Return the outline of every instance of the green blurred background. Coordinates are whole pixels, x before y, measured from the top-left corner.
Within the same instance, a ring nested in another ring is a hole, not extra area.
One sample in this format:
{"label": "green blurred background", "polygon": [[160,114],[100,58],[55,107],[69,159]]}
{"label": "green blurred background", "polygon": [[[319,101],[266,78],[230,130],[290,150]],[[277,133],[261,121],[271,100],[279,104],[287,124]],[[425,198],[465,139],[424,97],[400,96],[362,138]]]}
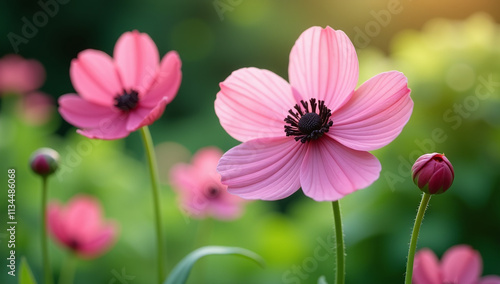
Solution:
{"label": "green blurred background", "polygon": [[[411,181],[409,169],[418,156],[427,152],[444,152],[454,165],[456,175],[454,185],[447,193],[432,199],[420,234],[419,247],[429,247],[439,255],[455,244],[469,244],[483,254],[484,274],[500,274],[500,25],[500,3],[496,1],[357,0],[353,1],[186,0],[182,1],[70,0],[58,5],[58,9],[28,42],[19,45],[19,55],[37,59],[46,67],[47,79],[41,90],[56,98],[73,90],[69,77],[69,63],[82,49],[95,48],[111,54],[116,41],[123,32],[135,29],[150,34],[162,54],[177,49],[183,62],[183,81],[177,97],[167,108],[162,118],[150,127],[155,142],[164,185],[162,189],[164,225],[166,229],[169,270],[187,253],[202,245],[241,246],[255,251],[266,259],[268,268],[262,269],[244,259],[215,256],[204,259],[195,266],[188,283],[315,283],[322,274],[333,284],[333,255],[326,259],[315,257],[315,252],[323,249],[331,237],[332,219],[330,203],[315,203],[300,192],[280,202],[249,202],[242,218],[231,222],[189,219],[178,208],[175,195],[168,185],[168,168],[173,162],[189,160],[189,154],[205,146],[214,145],[226,150],[238,144],[221,128],[212,106],[220,83],[237,68],[253,66],[271,70],[287,79],[288,54],[298,36],[310,26],[319,25],[344,30],[356,46],[360,63],[360,83],[380,72],[396,69],[407,75],[415,106],[412,118],[397,140],[375,153],[383,167],[380,179],[368,188],[342,199],[347,251],[347,283],[402,283],[409,238],[420,194]],[[127,283],[117,277],[123,272],[130,277],[128,283],[152,283],[154,276],[154,241],[150,186],[139,133],[118,141],[93,141],[81,136],[55,112],[49,122],[41,126],[31,126],[13,109],[5,107],[17,98],[1,98],[0,129],[0,169],[5,172],[12,167],[17,170],[17,257],[26,256],[37,278],[41,281],[40,228],[40,180],[27,169],[29,155],[39,147],[52,147],[58,151],[69,171],[50,180],[50,198],[65,201],[78,193],[92,194],[102,200],[107,218],[117,219],[122,229],[118,242],[106,255],[92,261],[79,261],[75,283]],[[15,52],[7,36],[10,32],[22,36],[23,16],[31,22],[45,1],[0,1],[0,56]],[[3,228],[0,232],[0,283],[16,283],[6,272],[7,232]],[[7,198],[7,176],[2,174],[1,213],[0,228],[6,227]],[[67,254],[52,242],[50,251],[56,275]]]}

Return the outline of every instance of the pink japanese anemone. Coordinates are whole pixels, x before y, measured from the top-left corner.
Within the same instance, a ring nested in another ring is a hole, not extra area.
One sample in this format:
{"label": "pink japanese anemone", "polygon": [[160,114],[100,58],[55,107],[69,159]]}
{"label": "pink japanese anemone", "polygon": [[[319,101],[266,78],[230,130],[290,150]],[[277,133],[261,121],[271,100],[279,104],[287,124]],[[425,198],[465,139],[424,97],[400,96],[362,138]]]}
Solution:
{"label": "pink japanese anemone", "polygon": [[358,61],[354,47],[348,37],[341,31],[336,31],[331,28],[312,27],[304,32],[296,42],[290,54],[289,83],[270,71],[253,68],[246,68],[235,71],[221,85],[215,103],[215,110],[222,126],[231,136],[243,143],[224,154],[219,163],[218,170],[222,177],[222,183],[227,185],[230,192],[249,199],[277,200],[289,196],[301,187],[306,195],[318,201],[333,201],[373,183],[379,176],[381,166],[377,158],[368,152],[385,146],[397,137],[410,117],[413,105],[407,85],[407,78],[401,73],[394,71],[378,74],[355,90],[358,80]]}
{"label": "pink japanese anemone", "polygon": [[244,200],[227,192],[227,186],[223,185],[220,180],[221,178],[216,169],[218,162],[222,155],[222,151],[216,148],[208,147],[200,150],[193,156],[191,164],[178,164],[173,167],[170,172],[170,177],[172,185],[179,195],[180,202],[183,208],[187,213],[196,218],[205,218],[209,216],[219,219],[235,219],[241,215],[242,207]]}
{"label": "pink japanese anemone", "polygon": [[412,280],[414,284],[500,284],[500,276],[488,276],[481,278],[482,266],[482,260],[480,255],[477,251],[466,245],[457,245],[447,250],[439,263],[435,254],[430,249],[423,249],[416,253],[415,258],[413,275]]}
{"label": "pink japanese anemone", "polygon": [[43,66],[39,61],[31,59],[29,60],[25,59],[20,56],[14,54],[10,54],[0,58],[0,94],[12,92],[19,94],[24,94],[37,89],[42,86],[45,80],[45,71]]}
{"label": "pink japanese anemone", "polygon": [[117,226],[114,222],[103,219],[100,203],[96,199],[86,196],[76,196],[68,202],[67,206],[63,206],[56,202],[51,202],[47,208],[48,227],[49,231],[56,241],[74,252],[78,255],[85,258],[93,258],[107,251],[114,244],[117,234]]}
{"label": "pink japanese anemone", "polygon": [[150,37],[146,34],[133,31],[124,33],[118,40],[115,46],[113,59],[102,51],[88,49],[79,53],[77,58],[72,61],[70,71],[71,80],[75,89],[80,96],[73,94],[64,95],[59,100],[60,107],[59,111],[65,120],[80,128],[77,132],[90,138],[107,139],[119,139],[127,136],[132,132],[144,126],[151,124],[162,115],[166,106],[175,97],[181,82],[181,62],[178,54],[174,51],[167,53],[159,64],[159,54],[156,46]]}

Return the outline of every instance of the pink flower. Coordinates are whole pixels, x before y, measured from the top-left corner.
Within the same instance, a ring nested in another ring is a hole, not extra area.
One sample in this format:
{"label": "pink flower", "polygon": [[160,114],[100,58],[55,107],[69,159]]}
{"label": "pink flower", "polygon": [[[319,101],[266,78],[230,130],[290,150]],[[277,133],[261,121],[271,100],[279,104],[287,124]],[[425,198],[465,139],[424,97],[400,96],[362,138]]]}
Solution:
{"label": "pink flower", "polygon": [[428,249],[423,249],[415,254],[414,269],[412,280],[414,284],[500,284],[500,276],[488,276],[480,278],[482,270],[482,260],[479,252],[466,245],[457,245],[447,250],[443,256],[440,264],[434,253]]}
{"label": "pink flower", "polygon": [[222,183],[228,185],[229,192],[251,199],[275,200],[285,198],[301,188],[306,195],[318,201],[337,200],[350,193],[368,186],[378,178],[381,166],[377,158],[368,152],[385,146],[398,136],[409,119],[413,106],[405,75],[395,71],[383,73],[373,77],[355,90],[358,80],[358,64],[356,52],[348,37],[341,31],[336,31],[331,28],[312,27],[304,32],[296,42],[290,54],[289,83],[270,71],[253,68],[246,68],[235,71],[222,83],[215,104],[215,110],[224,129],[233,137],[244,143],[231,149],[221,159],[217,169],[222,177]]}
{"label": "pink flower", "polygon": [[80,195],[72,198],[65,207],[56,202],[51,202],[47,208],[48,229],[54,239],[83,258],[93,258],[107,251],[115,242],[117,234],[117,224],[112,221],[104,220],[102,216],[102,212],[100,204],[97,199],[87,196]]}
{"label": "pink flower", "polygon": [[44,68],[40,62],[36,60],[27,60],[15,54],[9,54],[0,59],[0,94],[11,92],[20,94],[24,94],[37,89],[43,85],[45,78],[45,72]]}
{"label": "pink flower", "polygon": [[118,40],[115,46],[113,59],[102,51],[88,49],[79,53],[77,58],[72,61],[70,71],[71,80],[74,87],[80,96],[73,94],[64,95],[59,100],[60,107],[59,111],[65,120],[80,128],[77,132],[90,138],[107,139],[119,139],[127,136],[132,132],[144,126],[151,124],[161,116],[166,106],[175,96],[181,83],[181,62],[178,54],[174,51],[167,53],[159,64],[159,54],[156,46],[150,37],[146,34],[133,31],[124,33]]}
{"label": "pink flower", "polygon": [[217,148],[208,147],[200,150],[193,156],[191,164],[178,164],[173,167],[170,172],[171,181],[174,189],[178,192],[183,209],[193,216],[199,218],[205,218],[209,216],[219,219],[235,219],[241,215],[243,199],[227,192],[227,187],[220,183],[220,176],[216,170],[217,164],[223,153]]}
{"label": "pink flower", "polygon": [[444,193],[452,185],[454,178],[454,170],[452,165],[448,159],[443,154],[435,153],[425,154],[418,158],[412,167],[412,177],[415,184],[423,191],[429,194],[437,194]]}

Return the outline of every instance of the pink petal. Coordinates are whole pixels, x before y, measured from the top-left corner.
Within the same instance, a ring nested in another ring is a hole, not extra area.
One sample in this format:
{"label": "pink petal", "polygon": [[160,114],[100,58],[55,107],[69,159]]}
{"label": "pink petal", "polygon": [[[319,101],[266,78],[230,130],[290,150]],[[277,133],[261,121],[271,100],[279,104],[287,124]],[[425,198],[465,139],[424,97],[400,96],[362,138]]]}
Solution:
{"label": "pink petal", "polygon": [[81,244],[80,248],[78,249],[78,253],[84,257],[90,258],[95,257],[100,254],[101,254],[107,250],[112,246],[116,239],[117,231],[117,225],[113,223],[110,223],[100,228],[98,232],[97,230],[90,240]]}
{"label": "pink petal", "polygon": [[153,109],[149,107],[145,107],[140,104],[137,108],[129,112],[128,117],[127,125],[126,127],[128,131],[132,132],[138,129],[141,124],[148,116],[152,110]]}
{"label": "pink petal", "polygon": [[313,98],[324,100],[326,105],[334,112],[338,108],[344,104],[351,95],[357,85],[358,77],[358,62],[356,52],[354,46],[344,32],[333,30],[330,26],[323,29],[320,27],[312,27],[302,33],[293,47],[290,55],[289,76],[290,83],[297,92],[296,96],[306,100]]}
{"label": "pink petal", "polygon": [[192,193],[194,188],[198,188],[201,182],[196,171],[194,171],[192,166],[188,164],[177,164],[172,167],[170,171],[170,180],[173,186],[173,189],[177,191],[182,195],[186,195],[186,193]]}
{"label": "pink petal", "polygon": [[132,132],[146,125],[150,125],[159,118],[160,118],[164,111],[166,106],[169,102],[169,98],[165,97],[159,101],[157,105],[154,108],[144,107],[141,106],[134,110],[130,112],[126,128],[128,132]]}
{"label": "pink petal", "polygon": [[243,142],[256,138],[271,137],[281,137],[285,136],[284,127],[284,119],[288,114],[288,110],[293,108],[296,102],[292,94],[291,88],[287,82],[275,74],[267,70],[252,68],[244,68],[233,72],[225,81],[220,84],[221,90],[217,95],[215,102],[215,110],[222,126],[233,138]]}
{"label": "pink petal", "polygon": [[48,205],[47,212],[47,226],[48,230],[53,236],[56,240],[66,245],[69,241],[69,237],[64,229],[64,226],[61,220],[62,210],[60,205],[56,202],[52,202]]}
{"label": "pink petal", "polygon": [[435,155],[439,155],[439,153],[433,152],[435,153],[425,154],[421,156],[417,159],[412,167],[411,171],[417,173],[415,172],[419,172],[426,164],[430,162]]}
{"label": "pink petal", "polygon": [[[210,207],[211,215],[218,219],[224,220],[228,220],[235,219],[241,216],[243,210],[243,206],[246,201],[240,197],[232,194],[228,192],[226,187],[220,184],[221,188],[220,196],[216,199],[210,201]],[[220,176],[219,179],[220,182]]]}
{"label": "pink petal", "polygon": [[[170,172],[172,185],[179,195],[179,200],[181,205],[186,212],[193,217],[198,218],[205,218],[210,215],[218,219],[225,220],[237,218],[241,213],[241,203],[245,201],[238,196],[227,193],[227,187],[222,184],[220,175],[216,172],[216,168],[222,153],[218,148],[212,147],[206,147],[201,149],[193,156],[191,164],[178,164],[173,167]],[[218,196],[213,196],[207,191],[212,188],[217,188],[219,192]]]}
{"label": "pink petal", "polygon": [[208,217],[210,213],[208,209],[209,205],[209,201],[205,198],[195,193],[191,195],[185,195],[180,197],[181,204],[184,211],[189,215],[196,218],[201,219]]}
{"label": "pink petal", "polygon": [[299,168],[305,154],[306,147],[302,147],[301,143],[295,141],[291,138],[286,137],[284,138],[264,138],[251,140],[246,142],[231,149],[223,155],[217,168],[222,177],[222,184],[227,185],[230,193],[249,199],[275,200],[284,198],[290,195],[299,189],[300,185],[299,180]]}
{"label": "pink petal", "polygon": [[[418,173],[416,179],[417,177],[418,182],[417,186],[420,188],[424,187],[431,179],[435,173],[435,166],[429,162],[428,166],[424,168],[421,169]],[[437,185],[433,185],[434,187]]]}
{"label": "pink petal", "polygon": [[448,188],[450,187],[452,182],[451,178],[451,174],[449,172],[449,168],[445,167],[436,167],[436,169],[433,173],[428,185],[430,194],[433,194],[437,192],[443,188]]}
{"label": "pink petal", "polygon": [[188,191],[193,191],[194,188],[200,189],[211,186],[222,187],[224,186],[220,183],[220,175],[217,173],[216,168],[223,153],[218,148],[212,147],[206,147],[201,149],[193,156],[191,164],[178,164],[173,167],[171,171],[171,178],[174,183],[175,184],[180,187],[184,187]]}
{"label": "pink petal", "polygon": [[34,90],[42,86],[45,80],[45,70],[43,66],[39,61],[31,59],[27,60],[20,56],[15,54],[8,54],[1,58],[0,59],[0,92],[18,92],[23,94]]}
{"label": "pink petal", "polygon": [[159,64],[159,54],[155,44],[147,34],[136,31],[124,33],[118,40],[115,46],[114,53],[115,61],[123,83],[124,88],[128,90],[133,89],[137,91],[141,94],[150,87],[150,85],[157,75]]}
{"label": "pink petal", "polygon": [[500,284],[500,277],[498,276],[493,275],[489,276],[486,276],[482,278],[481,279],[477,284]]}
{"label": "pink petal", "polygon": [[179,194],[179,200],[182,207],[188,214],[194,217],[199,218],[203,218],[207,217],[210,213],[210,209],[211,201],[203,194],[204,188],[203,189],[204,184],[201,183],[200,180],[197,180],[194,186],[189,188],[183,187],[176,188]]}
{"label": "pink petal", "polygon": [[80,243],[88,239],[98,231],[101,224],[102,212],[99,203],[92,198],[83,196],[76,196],[67,205],[67,207],[64,213],[64,226],[67,233],[69,235],[76,241]]}
{"label": "pink petal", "polygon": [[92,128],[77,130],[77,134],[78,133],[87,137],[91,139],[96,139],[111,140],[120,139],[128,136],[131,132],[127,130],[127,122],[128,114],[120,114],[120,115],[110,119],[103,120],[100,126],[96,128]]}
{"label": "pink petal", "polygon": [[337,200],[352,192],[368,186],[378,179],[381,168],[380,162],[374,156],[367,152],[352,150],[331,139],[327,136],[325,136],[315,141],[307,142],[307,151],[300,170],[300,182],[303,190],[306,195],[317,201],[332,201]]}
{"label": "pink petal", "polygon": [[410,91],[407,87],[407,78],[401,73],[394,71],[379,74],[366,82],[357,90],[349,101],[345,105],[332,115],[333,126],[330,129],[329,135],[338,141],[347,146],[354,149],[364,151],[371,151],[385,146],[397,137],[411,116],[413,106],[413,102],[409,96]]}
{"label": "pink petal", "polygon": [[165,55],[161,62],[160,69],[156,76],[155,83],[154,81],[151,88],[147,93],[142,99],[141,104],[152,107],[156,105],[160,100],[164,98],[168,98],[167,103],[170,103],[175,97],[180,86],[181,82],[182,75],[181,68],[181,62],[179,56],[176,51],[171,51]]}
{"label": "pink petal", "polygon": [[90,102],[106,106],[112,106],[114,103],[114,97],[122,93],[123,89],[116,71],[115,65],[110,57],[105,53],[101,51],[88,49],[79,53],[77,58],[72,61],[70,71],[71,80],[75,89],[79,95]]}
{"label": "pink petal", "polygon": [[79,128],[97,128],[103,125],[108,121],[113,119],[120,115],[120,111],[115,111],[112,107],[99,105],[88,101],[74,94],[68,94],[60,97],[58,102],[60,106],[59,111],[62,117],[71,124]]}
{"label": "pink petal", "polygon": [[220,178],[216,170],[219,161],[223,154],[221,150],[215,147],[206,147],[201,149],[193,156],[192,160],[192,164],[199,174],[198,175],[205,176],[208,180],[208,178],[217,177],[217,179],[221,179]]}
{"label": "pink petal", "polygon": [[457,245],[447,250],[442,258],[442,263],[441,267],[443,275],[443,283],[449,283],[466,284],[475,283],[480,277],[482,270],[482,260],[479,253],[467,245]]}
{"label": "pink petal", "polygon": [[217,218],[223,220],[230,220],[235,219],[241,216],[242,212],[242,208],[239,203],[236,203],[232,202],[232,203],[225,201],[227,202],[216,202],[211,204],[212,210],[211,210],[213,215]]}
{"label": "pink petal", "polygon": [[431,250],[427,249],[422,249],[415,254],[413,276],[411,281],[415,284],[442,284],[441,279],[439,262],[435,254]]}

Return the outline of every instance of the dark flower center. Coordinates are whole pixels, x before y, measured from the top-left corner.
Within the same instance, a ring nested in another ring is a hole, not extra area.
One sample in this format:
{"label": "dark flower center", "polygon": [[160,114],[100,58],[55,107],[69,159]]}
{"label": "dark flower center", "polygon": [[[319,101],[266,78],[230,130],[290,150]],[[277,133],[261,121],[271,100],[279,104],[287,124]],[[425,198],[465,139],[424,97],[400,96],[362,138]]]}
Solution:
{"label": "dark flower center", "polygon": [[321,129],[322,125],[322,120],[320,116],[316,113],[305,113],[300,119],[298,125],[299,130],[303,133],[306,134],[310,134],[315,130]]}
{"label": "dark flower center", "polygon": [[136,108],[139,100],[137,91],[133,90],[128,91],[124,90],[122,94],[118,95],[114,97],[115,102],[114,106],[115,106],[121,110],[127,112]]}
{"label": "dark flower center", "polygon": [[80,250],[79,249],[80,245],[79,242],[74,239],[71,239],[68,244],[69,248],[73,250],[74,251]]}
{"label": "dark flower center", "polygon": [[210,186],[212,187],[208,187],[204,192],[204,196],[205,195],[207,199],[215,199],[219,197],[221,193],[221,189],[215,186]]}
{"label": "dark flower center", "polygon": [[284,126],[285,130],[286,136],[296,136],[294,139],[303,143],[320,138],[324,133],[328,132],[333,123],[330,119],[331,114],[331,110],[327,108],[322,100],[317,101],[312,97],[309,102],[301,100],[301,105],[296,104],[293,109],[289,109],[289,115],[283,120],[288,124]]}

